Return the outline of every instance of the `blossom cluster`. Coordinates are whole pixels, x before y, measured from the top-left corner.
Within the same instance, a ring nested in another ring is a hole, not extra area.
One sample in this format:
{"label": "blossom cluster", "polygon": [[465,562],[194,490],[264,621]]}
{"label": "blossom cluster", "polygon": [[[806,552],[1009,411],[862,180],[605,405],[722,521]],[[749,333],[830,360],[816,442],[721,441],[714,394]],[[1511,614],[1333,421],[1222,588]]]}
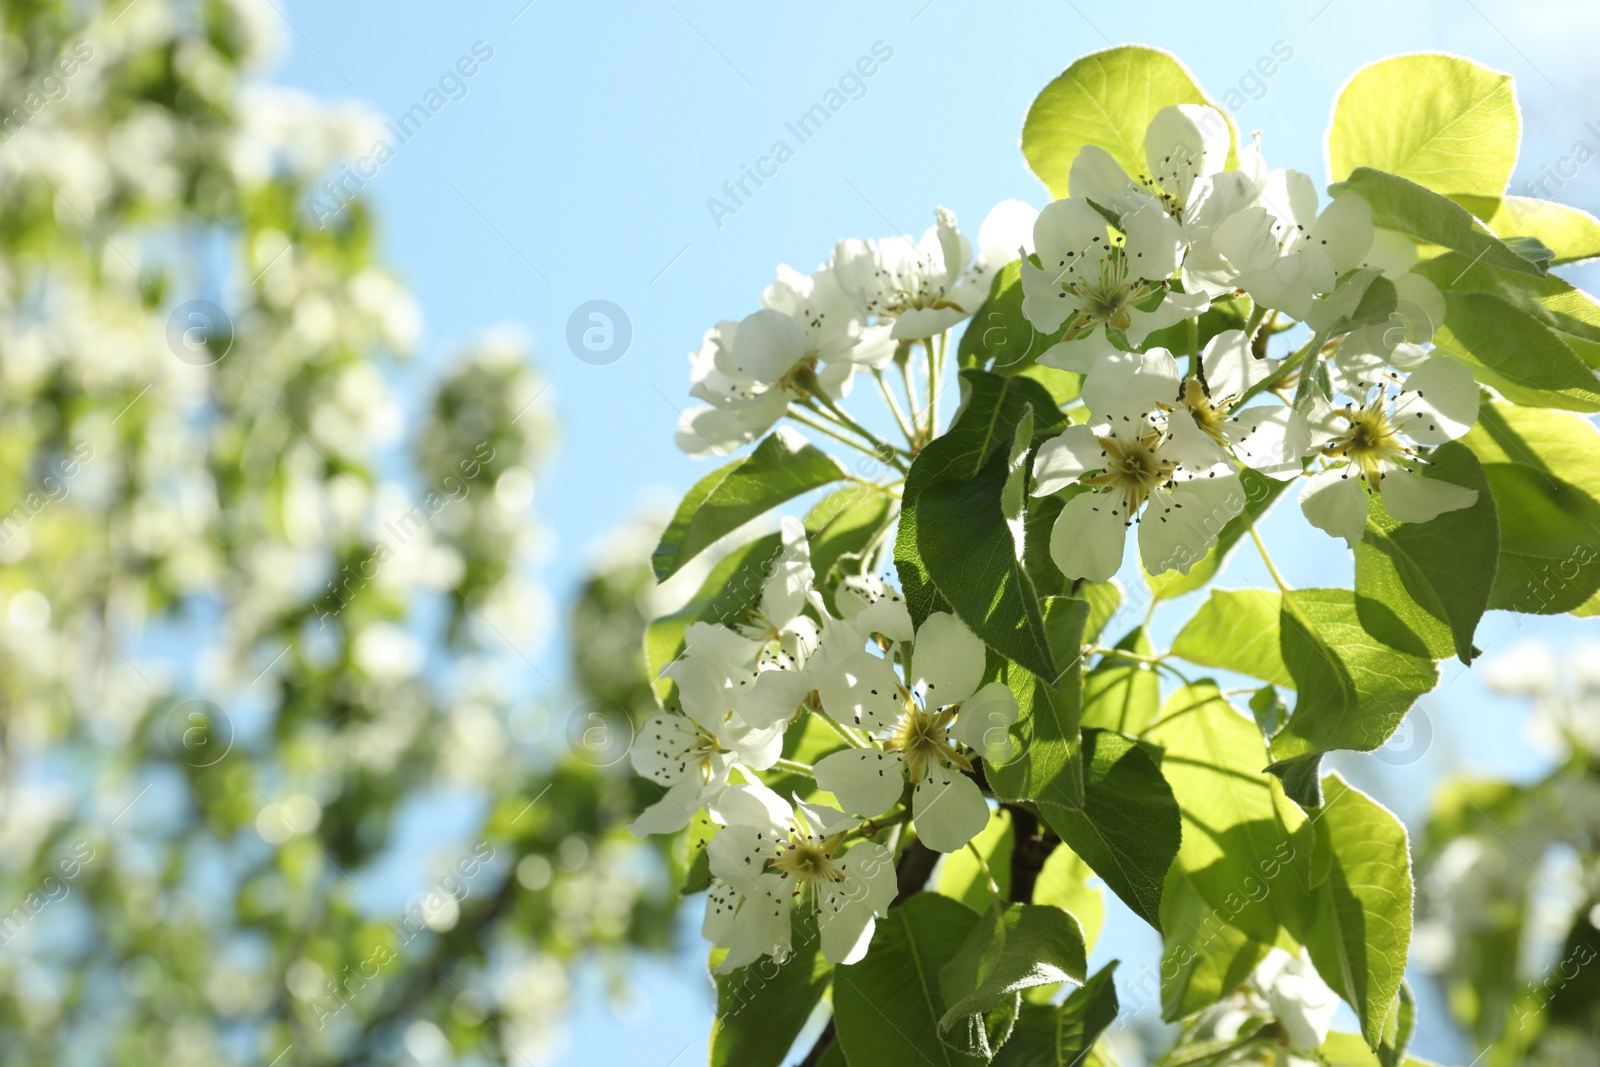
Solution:
{"label": "blossom cluster", "polygon": [[[989,807],[973,774],[977,760],[1004,761],[1012,754],[1008,729],[1018,716],[1017,700],[1003,682],[984,682],[986,657],[983,642],[952,614],[936,611],[915,629],[903,598],[889,582],[871,573],[845,577],[834,592],[835,614],[817,588],[803,524],[789,517],[782,522],[783,548],[749,617],[732,625],[698,622],[687,627],[684,653],[663,671],[677,686],[673,707],[643,725],[630,755],[635,769],[667,791],[631,825],[638,835],[677,832],[704,807],[718,828],[707,846],[711,876],[704,931],[708,939],[729,951],[721,967],[732,970],[766,954],[781,958],[790,951],[790,901],[817,912],[822,949],[833,962],[851,962],[865,952],[875,921],[896,895],[896,878],[890,849],[874,839],[886,824],[908,821],[923,844],[944,854],[963,848],[989,821]],[[807,769],[835,804],[781,797],[756,775],[779,764],[786,730],[807,714],[817,715],[838,734],[842,747]]]}

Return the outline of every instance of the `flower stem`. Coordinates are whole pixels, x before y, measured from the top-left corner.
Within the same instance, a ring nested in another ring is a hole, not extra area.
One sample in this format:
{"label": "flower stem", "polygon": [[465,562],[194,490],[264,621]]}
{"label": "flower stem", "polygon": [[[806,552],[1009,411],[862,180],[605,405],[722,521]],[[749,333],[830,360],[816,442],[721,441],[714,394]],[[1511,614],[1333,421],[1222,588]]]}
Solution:
{"label": "flower stem", "polygon": [[910,367],[909,346],[905,359],[897,359],[900,368],[903,386],[907,397],[908,407],[912,425],[916,435],[918,446],[922,443],[923,427],[922,413],[918,409],[916,402],[917,393]]}
{"label": "flower stem", "polygon": [[811,397],[802,403],[819,416],[834,422],[840,426],[857,434],[872,445],[878,458],[884,462],[897,467],[904,472],[906,468],[900,461],[899,456],[908,454],[883,441],[852,418],[826,396]]}
{"label": "flower stem", "polygon": [[783,770],[803,774],[810,777],[815,778],[814,768],[809,764],[785,758],[779,758],[772,765],[773,769]]}
{"label": "flower stem", "polygon": [[984,876],[986,887],[992,900],[998,909],[1004,910],[1005,904],[997,884],[984,857],[973,841],[968,841],[967,847],[972,853]]}
{"label": "flower stem", "polygon": [[915,447],[917,443],[914,432],[907,422],[900,406],[881,370],[874,370],[873,374],[899,427],[909,446]]}
{"label": "flower stem", "polygon": [[1246,515],[1246,523],[1248,531],[1258,550],[1271,576],[1278,587],[1281,593],[1289,593],[1292,589],[1287,584],[1273,562],[1262,539],[1259,535],[1252,520]]}
{"label": "flower stem", "polygon": [[791,406],[787,413],[788,417],[817,432],[821,433],[870,457],[896,469],[903,474],[907,471],[900,461],[891,453],[890,458],[886,459],[883,454],[861,442],[846,436],[831,428],[825,423],[807,416]]}

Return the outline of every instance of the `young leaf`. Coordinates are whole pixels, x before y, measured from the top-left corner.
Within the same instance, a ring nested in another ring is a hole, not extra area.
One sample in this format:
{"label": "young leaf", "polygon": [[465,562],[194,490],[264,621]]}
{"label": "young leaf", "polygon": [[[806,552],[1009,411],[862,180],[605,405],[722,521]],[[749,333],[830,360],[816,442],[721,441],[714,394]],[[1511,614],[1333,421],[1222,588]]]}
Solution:
{"label": "young leaf", "polygon": [[1435,331],[1434,344],[1472,368],[1474,376],[1519,405],[1587,412],[1600,411],[1600,379],[1554,332],[1529,313],[1490,293],[1445,292],[1447,310],[1444,323]]}
{"label": "young leaf", "polygon": [[748,457],[723,466],[700,480],[685,496],[651,558],[656,580],[664,581],[718,539],[779,504],[821,486],[848,477],[842,465],[789,428],[781,428],[764,439]]}
{"label": "young leaf", "polygon": [[1600,306],[1590,294],[1576,288],[1557,275],[1536,276],[1473,263],[1460,253],[1449,252],[1417,265],[1412,270],[1427,278],[1442,291],[1486,293],[1499,297],[1561,334],[1559,339],[1571,346],[1568,336],[1592,343],[1600,343]]}
{"label": "young leaf", "polygon": [[1118,962],[1113,960],[1072,992],[1060,1006],[1024,1003],[1010,1038],[991,1062],[993,1067],[1084,1067],[1091,1062],[1091,1053],[1100,1036],[1115,1022],[1119,1008],[1113,977]]}
{"label": "young leaf", "polygon": [[1525,236],[1537,239],[1554,253],[1553,266],[1569,265],[1600,256],[1600,220],[1587,212],[1565,204],[1532,198],[1507,196],[1502,198],[1499,208],[1487,221],[1489,228],[1502,238]]}
{"label": "young leaf", "polygon": [[1258,729],[1224,699],[1214,684],[1208,681],[1178,689],[1163,707],[1160,721],[1143,736],[1163,749],[1162,772],[1171,787],[1183,817],[1183,834],[1177,862],[1207,902],[1230,912],[1230,924],[1261,942],[1275,943],[1281,926],[1301,938],[1307,921],[1305,905],[1310,884],[1310,838],[1304,813],[1285,796],[1278,780],[1263,772],[1265,747]]}
{"label": "young leaf", "polygon": [[1179,808],[1150,748],[1106,730],[1083,730],[1082,751],[1085,770],[1085,799],[1081,806],[1063,802],[1059,792],[1039,801],[1039,809],[1050,826],[1136,914],[1160,931],[1160,907],[1162,882],[1178,851],[1181,832]]}
{"label": "young leaf", "polygon": [[1259,589],[1213,590],[1207,600],[1179,633],[1172,646],[1173,654],[1198,665],[1233,671],[1293,689],[1295,682],[1284,664],[1280,649],[1279,622],[1281,603],[1278,593]]}
{"label": "young leaf", "polygon": [[1081,636],[1088,613],[1088,603],[1077,598],[1057,597],[1044,601],[1045,626],[1054,658],[1065,667],[1054,684],[1010,662],[1003,668],[1003,676],[1015,694],[1021,713],[1011,732],[1015,751],[1006,764],[986,764],[985,771],[991,788],[997,797],[1010,800],[1053,800],[1062,804],[1082,805],[1084,797],[1084,776],[1079,747],[1081,705],[1080,666]]}
{"label": "young leaf", "polygon": [[940,1021],[940,1028],[948,1032],[968,1017],[985,1014],[1029,987],[1070,982],[1081,985],[1086,978],[1086,952],[1081,931],[1075,919],[1061,909],[1046,905],[1016,903],[980,918],[955,955],[939,972],[940,989],[947,1007]]}
{"label": "young leaf", "polygon": [[[1021,377],[1007,378],[977,370],[961,371],[962,407],[949,429],[920,452],[905,482],[894,557],[913,622],[919,625],[932,611],[950,608],[994,649],[1049,676],[1056,673],[1042,635],[1037,596],[1020,562],[1000,504],[1015,429],[1030,404],[1039,434],[1063,426],[1064,420],[1039,383]],[[918,514],[929,490],[938,490],[931,504],[940,521],[923,521]],[[969,570],[976,557],[986,566],[982,581]]]}
{"label": "young leaf", "polygon": [[1399,231],[1425,243],[1443,246],[1496,267],[1532,274],[1545,274],[1543,267],[1527,259],[1485,229],[1466,208],[1447,198],[1405,178],[1359,165],[1347,179],[1329,188],[1332,194],[1346,189],[1359,193],[1371,208],[1374,226]]}
{"label": "young leaf", "polygon": [[1105,906],[1101,891],[1087,884],[1094,871],[1066,845],[1058,845],[1052,852],[1039,872],[1032,895],[1035,903],[1052,905],[1068,912],[1076,918],[1082,931],[1086,951],[1092,951],[1104,922]]}
{"label": "young leaf", "polygon": [[1494,211],[1507,185],[1519,151],[1520,119],[1511,77],[1458,57],[1435,53],[1400,55],[1376,62],[1356,73],[1340,92],[1327,138],[1330,166],[1334,181],[1344,180],[1356,167],[1369,167],[1400,176],[1461,203],[1484,218]]}
{"label": "young leaf", "polygon": [[1399,523],[1388,516],[1377,493],[1370,498],[1367,530],[1357,549],[1355,591],[1358,616],[1368,631],[1382,638],[1389,619],[1396,616],[1426,644],[1430,656],[1443,659],[1453,654],[1469,665],[1476,654],[1472,641],[1479,620],[1488,606],[1499,554],[1499,527],[1492,493],[1477,458],[1465,446],[1453,441],[1435,450],[1429,465],[1421,469],[1423,476],[1476,490],[1479,498],[1473,506],[1444,513],[1424,523]]}
{"label": "young leaf", "polygon": [[[1070,168],[1080,149],[1088,144],[1104,148],[1134,180],[1150,170],[1144,147],[1147,128],[1155,114],[1167,105],[1204,104],[1216,107],[1181,62],[1169,53],[1145,46],[1122,46],[1081,57],[1048,85],[1032,103],[1023,127],[1022,148],[1030,167],[1056,198],[1067,197]],[[1238,143],[1230,122],[1230,137]]]}
{"label": "young leaf", "polygon": [[710,1038],[710,1064],[714,1067],[779,1067],[826,989],[832,968],[822,953],[814,916],[801,909],[792,909],[792,954],[781,965],[768,957],[724,975],[716,975],[717,1011]]}
{"label": "young leaf", "polygon": [[1210,906],[1178,864],[1174,864],[1165,881],[1161,907],[1164,946],[1160,975],[1161,1016],[1172,1023],[1207,1008],[1237,990],[1270,950],[1270,945],[1257,942],[1230,924],[1231,914],[1226,908]]}
{"label": "young leaf", "polygon": [[1578,608],[1600,589],[1600,565],[1596,543],[1600,536],[1600,433],[1589,421],[1578,416],[1495,403],[1483,405],[1477,425],[1461,441],[1478,457],[1494,496],[1500,534],[1499,562],[1488,607],[1540,614],[1557,614]]}
{"label": "young leaf", "polygon": [[[1113,730],[1125,734],[1138,734],[1155,721],[1160,709],[1160,688],[1158,676],[1150,666],[1106,654],[1084,680],[1081,726]],[[1141,627],[1137,627],[1117,643],[1118,649],[1146,656],[1153,655],[1153,650]]]}
{"label": "young leaf", "polygon": [[926,1063],[941,1067],[980,1064],[983,1059],[956,1051],[939,1038],[938,1021],[946,1009],[938,980],[941,969],[953,958],[979,917],[961,904],[935,893],[916,893],[879,921],[868,953],[860,962],[836,968],[833,998],[838,1041],[850,1063]]}
{"label": "young leaf", "polygon": [[1411,934],[1413,888],[1408,840],[1405,828],[1386,808],[1349,785],[1335,772],[1322,780],[1326,799],[1318,829],[1329,837],[1333,861],[1329,877],[1315,892],[1315,919],[1305,942],[1319,975],[1355,1010],[1369,1048],[1379,1047],[1383,1028],[1404,974]]}

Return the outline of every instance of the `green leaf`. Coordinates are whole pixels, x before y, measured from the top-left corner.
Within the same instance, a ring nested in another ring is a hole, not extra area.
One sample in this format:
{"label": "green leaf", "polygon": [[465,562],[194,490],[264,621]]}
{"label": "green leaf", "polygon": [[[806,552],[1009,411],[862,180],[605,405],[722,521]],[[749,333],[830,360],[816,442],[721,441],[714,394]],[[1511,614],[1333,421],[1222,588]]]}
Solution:
{"label": "green leaf", "polygon": [[1335,772],[1324,777],[1325,803],[1318,826],[1330,839],[1333,862],[1329,877],[1315,892],[1315,919],[1305,942],[1318,973],[1356,1012],[1368,1048],[1377,1049],[1389,1011],[1403,978],[1411,935],[1413,888],[1408,840],[1405,828],[1386,808],[1349,785]]}
{"label": "green leaf", "polygon": [[1491,233],[1465,208],[1453,201],[1405,178],[1363,166],[1355,169],[1346,180],[1329,188],[1332,194],[1346,189],[1359,193],[1371,207],[1374,225],[1406,234],[1422,242],[1453,250],[1496,267],[1532,274],[1544,274],[1544,269],[1521,255]]}
{"label": "green leaf", "polygon": [[1211,906],[1179,865],[1174,864],[1165,881],[1161,910],[1164,947],[1160,970],[1161,1018],[1172,1023],[1207,1008],[1237,990],[1270,950],[1270,945],[1257,942],[1230,924],[1227,910]]}
{"label": "green leaf", "polygon": [[1334,181],[1342,180],[1358,167],[1369,167],[1400,176],[1461,203],[1485,217],[1494,210],[1507,185],[1519,152],[1520,119],[1511,77],[1459,57],[1433,53],[1395,56],[1366,66],[1349,80],[1339,95],[1328,136],[1329,161]]}
{"label": "green leaf", "polygon": [[1413,271],[1426,277],[1442,291],[1487,293],[1498,297],[1563,335],[1560,339],[1569,344],[1567,334],[1592,343],[1600,342],[1600,306],[1591,295],[1574,287],[1557,275],[1537,276],[1508,271],[1472,262],[1459,253],[1450,252],[1416,265]]}
{"label": "green leaf", "polygon": [[[1339,1033],[1330,1033],[1325,1043],[1317,1050],[1330,1067],[1386,1067],[1377,1055],[1366,1047],[1360,1035]],[[1403,1059],[1403,1067],[1435,1067],[1431,1062],[1408,1056]]]}
{"label": "green leaf", "polygon": [[[1155,671],[1148,665],[1105,655],[1084,680],[1081,726],[1114,730],[1126,734],[1138,734],[1155,721],[1160,709],[1160,684]],[[1152,656],[1153,650],[1141,627],[1137,627],[1118,642],[1115,648],[1145,656]]]}
{"label": "green leaf", "polygon": [[1537,239],[1554,253],[1553,265],[1567,265],[1600,256],[1600,220],[1587,212],[1565,204],[1532,198],[1507,196],[1502,198],[1499,208],[1487,221],[1489,228],[1502,238],[1525,236]]}
{"label": "green leaf", "polygon": [[1260,521],[1289,483],[1268,477],[1245,467],[1238,472],[1245,491],[1243,512],[1228,521],[1220,531],[1215,545],[1184,575],[1172,570],[1157,576],[1145,575],[1155,600],[1171,599],[1201,588],[1217,575],[1237,545],[1247,532],[1251,523]]}
{"label": "green leaf", "polygon": [[825,576],[842,556],[859,554],[879,536],[894,514],[895,498],[886,489],[861,483],[855,483],[830,494],[812,508],[805,520],[812,565],[819,579]]}
{"label": "green leaf", "polygon": [[1221,110],[1203,91],[1186,68],[1170,53],[1143,46],[1121,46],[1081,57],[1048,85],[1032,103],[1023,127],[1022,148],[1030,167],[1056,198],[1067,197],[1070,167],[1082,146],[1094,144],[1104,149],[1135,179],[1149,171],[1143,143],[1149,123],[1160,109],[1175,104],[1208,104]]}
{"label": "green leaf", "polygon": [[1043,387],[1030,380],[969,369],[961,372],[963,404],[950,429],[924,449],[914,462],[905,485],[895,559],[914,622],[918,624],[944,603],[995,650],[1049,678],[1058,670],[1050,657],[1036,592],[1020,561],[1019,547],[1001,505],[1016,429],[1031,406],[1036,430],[1043,435],[1065,423]]}
{"label": "green leaf", "polygon": [[748,457],[723,466],[700,480],[685,496],[651,558],[656,580],[664,581],[717,540],[779,504],[817,488],[850,476],[837,461],[788,428],[781,428],[762,440]]}
{"label": "green leaf", "polygon": [[1070,982],[1081,985],[1086,978],[1086,952],[1079,924],[1070,914],[1053,906],[1015,902],[980,918],[952,959],[940,970],[940,988],[947,1007],[940,1021],[941,1030],[950,1031],[969,1018],[983,1014],[1012,999],[1026,988]]}
{"label": "green leaf", "polygon": [[1479,620],[1488,606],[1499,555],[1499,526],[1492,493],[1480,463],[1468,448],[1453,441],[1435,450],[1422,476],[1476,490],[1479,498],[1473,506],[1445,513],[1424,523],[1399,523],[1385,513],[1379,494],[1371,494],[1367,530],[1356,551],[1355,593],[1358,616],[1369,631],[1382,638],[1387,620],[1395,616],[1424,642],[1433,658],[1457,657],[1469,665],[1476,654],[1472,641]]}
{"label": "green leaf", "polygon": [[1280,650],[1279,621],[1281,602],[1277,593],[1258,589],[1213,590],[1207,600],[1179,633],[1172,646],[1172,654],[1199,665],[1232,671],[1293,689],[1295,681],[1284,664]]}
{"label": "green leaf", "polygon": [[659,695],[665,696],[671,689],[670,681],[658,678],[660,671],[680,655],[684,647],[684,633],[692,622],[740,622],[760,599],[766,576],[772,563],[782,551],[781,534],[773,533],[734,549],[716,565],[691,600],[678,611],[650,623],[646,631],[645,650],[648,667]]}
{"label": "green leaf", "polygon": [[838,1040],[850,1064],[930,1064],[941,1067],[976,1064],[983,1060],[954,1050],[939,1037],[938,1021],[946,1009],[939,982],[940,971],[955,955],[979,917],[964,906],[938,894],[923,892],[914,895],[879,921],[868,954],[857,963],[836,968],[833,999]]}
{"label": "green leaf", "polygon": [[[940,866],[937,887],[939,893],[960,901],[976,912],[982,913],[988,909],[991,899],[983,872],[970,849],[964,848],[946,855]],[[991,812],[989,823],[970,843],[984,858],[1003,897],[1010,897],[1010,867],[1014,844],[1014,833],[1009,813],[1001,807]]]}
{"label": "green leaf", "polygon": [[1087,1067],[1096,1041],[1115,1022],[1119,1008],[1114,979],[1117,961],[1113,961],[1091,976],[1080,988],[1074,989],[1062,1005],[1024,1004],[1011,1036],[992,1062],[993,1067]]}
{"label": "green leaf", "polygon": [[[1295,708],[1283,730],[1270,743],[1277,760],[1335,749],[1373,750],[1388,739],[1418,697],[1438,684],[1438,668],[1414,634],[1405,650],[1377,639],[1362,626],[1352,591],[1341,589],[1307,589],[1284,596],[1279,628],[1282,657],[1298,692]],[[1396,621],[1388,640],[1397,642],[1405,627]]]}
{"label": "green leaf", "polygon": [[1267,761],[1264,741],[1253,723],[1228,703],[1213,682],[1205,681],[1177,690],[1164,705],[1159,722],[1143,736],[1163,748],[1162,771],[1182,812],[1183,834],[1177,862],[1209,905],[1228,910],[1230,924],[1262,942],[1275,942],[1282,927],[1299,939],[1308,920],[1305,905],[1310,884],[1310,828],[1302,811],[1286,797],[1278,780],[1261,770]]}
{"label": "green leaf", "polygon": [[1081,582],[1077,595],[1090,604],[1089,616],[1085,625],[1082,641],[1085,645],[1096,641],[1122,604],[1123,596],[1121,588],[1114,579],[1106,582]]}
{"label": "green leaf", "polygon": [[714,1067],[779,1067],[826,989],[833,969],[823,955],[813,914],[792,908],[792,954],[780,965],[768,957],[727,974],[715,975],[717,1014],[711,1031],[709,1063]]}
{"label": "green leaf", "polygon": [[[1040,334],[1022,312],[1021,259],[1006,264],[996,273],[987,298],[966,325],[957,349],[958,365],[963,368],[984,368],[1003,375],[1015,375],[1036,366],[1038,356],[1061,340],[1067,328],[1065,324],[1052,334]],[[1074,387],[1073,396],[1059,397],[1058,402],[1071,399],[1077,394]],[[1082,380],[1076,375],[1066,375],[1074,383]]]}
{"label": "green leaf", "polygon": [[1106,730],[1083,730],[1082,753],[1086,775],[1083,805],[1062,804],[1059,792],[1039,801],[1039,810],[1053,830],[1138,915],[1159,930],[1162,882],[1178,851],[1181,832],[1179,808],[1150,748]]}
{"label": "green leaf", "polygon": [[1383,1040],[1377,1052],[1381,1067],[1401,1067],[1405,1058],[1405,1053],[1415,1032],[1416,1020],[1416,1002],[1408,982],[1403,979],[1394,1004],[1386,1021]]}
{"label": "green leaf", "polygon": [[1105,910],[1104,899],[1099,889],[1090,886],[1087,881],[1093,874],[1092,869],[1066,845],[1058,845],[1051,853],[1039,872],[1032,895],[1035,903],[1052,905],[1067,911],[1077,919],[1083,934],[1086,951],[1092,951],[1103,925]]}
{"label": "green leaf", "polygon": [[1079,746],[1081,705],[1080,662],[1081,636],[1089,610],[1087,602],[1077,598],[1058,597],[1046,599],[1043,606],[1046,631],[1056,661],[1066,665],[1055,685],[1008,661],[1001,674],[1016,696],[1021,714],[1010,730],[1015,752],[1004,765],[984,764],[987,780],[996,797],[1008,800],[1051,800],[1066,804],[1082,804],[1084,796],[1084,778]]}
{"label": "green leaf", "polygon": [[1434,345],[1472,368],[1475,377],[1519,405],[1589,412],[1600,411],[1600,379],[1553,331],[1533,315],[1490,293],[1445,292],[1447,310],[1444,323],[1435,333]]}
{"label": "green leaf", "polygon": [[1557,614],[1578,608],[1600,589],[1600,565],[1594,545],[1600,534],[1600,433],[1586,418],[1493,402],[1482,407],[1478,423],[1461,441],[1478,457],[1494,496],[1500,532],[1500,555],[1489,607],[1538,614]]}

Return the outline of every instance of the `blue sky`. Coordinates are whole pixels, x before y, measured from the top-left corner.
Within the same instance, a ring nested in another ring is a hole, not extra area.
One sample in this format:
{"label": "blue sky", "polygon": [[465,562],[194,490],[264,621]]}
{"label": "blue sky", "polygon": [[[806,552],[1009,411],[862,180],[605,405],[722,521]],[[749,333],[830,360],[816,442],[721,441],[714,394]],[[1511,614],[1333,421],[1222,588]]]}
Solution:
{"label": "blue sky", "polygon": [[[1118,43],[1147,43],[1174,50],[1215,98],[1237,89],[1241,128],[1263,130],[1267,160],[1326,178],[1322,136],[1337,88],[1358,66],[1398,51],[1454,51],[1515,74],[1525,115],[1524,153],[1514,184],[1537,178],[1583,138],[1600,149],[1600,80],[1590,55],[1600,16],[1577,5],[1349,0],[1230,4],[1223,9],[1187,4],[985,3],[950,0],[748,6],[693,0],[461,0],[455,3],[279,0],[286,53],[270,78],[326,97],[361,99],[392,120],[420,101],[463,56],[480,60],[465,90],[401,148],[363,191],[377,206],[384,252],[419,297],[426,324],[422,367],[439,366],[454,346],[488,325],[516,323],[532,338],[562,426],[562,449],[539,481],[536,509],[556,538],[545,576],[562,605],[599,541],[648,501],[672,503],[706,468],[676,451],[671,435],[687,389],[687,354],[716,320],[748,314],[781,261],[810,270],[840,237],[922,232],[941,203],[973,228],[1000,198],[1046,201],[1017,148],[1022,117],[1037,91],[1079,55]],[[620,1019],[592,1002],[578,1012],[560,1063],[599,1062],[701,1062],[711,1014],[693,938],[689,958],[644,971],[637,1003]],[[1517,711],[1485,702],[1480,682],[1445,665],[1446,687],[1421,705],[1434,727],[1434,746],[1417,765],[1355,767],[1409,819],[1417,815],[1438,772],[1459,763],[1484,773],[1529,774],[1539,758],[1520,738]],[[576,358],[565,340],[573,310],[596,298],[620,305],[632,326],[631,346],[619,361],[599,367]],[[1349,582],[1349,558],[1334,542],[1307,537],[1292,507],[1275,513],[1267,528],[1306,546],[1279,559],[1292,584]],[[802,145],[785,128],[877,47],[880,62],[861,93]],[[795,155],[733,212],[717,218],[706,204],[783,138]],[[1564,645],[1589,632],[1586,624],[1489,618],[1478,641],[1491,654],[1530,634],[1547,634]],[[1114,920],[1103,951],[1150,953],[1153,940],[1127,915]],[[1600,210],[1600,170],[1579,172],[1557,196]],[[559,624],[535,662],[554,677],[564,656]],[[1224,583],[1265,582],[1258,563],[1240,558]],[[1423,1052],[1470,1061],[1430,1028]],[[1259,58],[1291,52],[1268,79],[1254,74]]]}

